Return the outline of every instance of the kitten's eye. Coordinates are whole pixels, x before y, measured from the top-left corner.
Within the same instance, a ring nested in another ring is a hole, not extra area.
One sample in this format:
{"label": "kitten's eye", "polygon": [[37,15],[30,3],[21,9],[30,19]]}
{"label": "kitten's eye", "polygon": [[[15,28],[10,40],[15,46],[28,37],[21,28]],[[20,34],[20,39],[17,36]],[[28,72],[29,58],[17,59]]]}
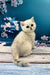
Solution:
{"label": "kitten's eye", "polygon": [[33,24],[30,25],[33,26]]}
{"label": "kitten's eye", "polygon": [[26,28],[29,28],[29,26],[26,26]]}

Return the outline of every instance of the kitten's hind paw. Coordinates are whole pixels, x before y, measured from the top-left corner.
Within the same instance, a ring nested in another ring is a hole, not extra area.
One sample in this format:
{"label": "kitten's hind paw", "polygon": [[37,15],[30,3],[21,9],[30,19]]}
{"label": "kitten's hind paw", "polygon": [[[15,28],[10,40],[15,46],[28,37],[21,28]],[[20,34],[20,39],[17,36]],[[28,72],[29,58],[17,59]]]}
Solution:
{"label": "kitten's hind paw", "polygon": [[18,66],[24,67],[28,67],[29,65],[29,63],[28,62],[24,62],[19,60],[18,61],[14,61],[14,63]]}
{"label": "kitten's hind paw", "polygon": [[16,64],[19,66],[26,67],[30,66],[29,65],[29,63],[25,62],[21,62]]}

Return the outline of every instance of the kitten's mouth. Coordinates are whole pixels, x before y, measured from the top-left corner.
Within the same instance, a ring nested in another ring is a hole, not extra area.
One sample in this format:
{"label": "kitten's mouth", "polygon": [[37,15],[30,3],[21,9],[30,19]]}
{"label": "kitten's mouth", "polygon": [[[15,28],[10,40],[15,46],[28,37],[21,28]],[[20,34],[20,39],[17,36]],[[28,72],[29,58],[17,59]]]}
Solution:
{"label": "kitten's mouth", "polygon": [[31,30],[32,30],[31,26],[30,29]]}

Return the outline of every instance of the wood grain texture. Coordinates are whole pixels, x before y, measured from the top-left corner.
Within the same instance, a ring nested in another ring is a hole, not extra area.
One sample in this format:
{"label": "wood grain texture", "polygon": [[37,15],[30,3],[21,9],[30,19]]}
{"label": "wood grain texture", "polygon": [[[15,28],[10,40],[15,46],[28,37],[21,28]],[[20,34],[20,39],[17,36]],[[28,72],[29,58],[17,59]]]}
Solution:
{"label": "wood grain texture", "polygon": [[13,62],[13,58],[11,52],[11,48],[7,46],[8,47],[4,46],[0,46],[0,75],[50,75],[50,48],[48,47],[38,47],[38,48],[33,50],[33,52],[30,56],[26,57],[21,57],[19,60],[27,62],[30,62],[30,66],[28,67],[20,67],[14,64]]}
{"label": "wood grain texture", "polygon": [[3,52],[7,52],[11,53],[11,47],[9,46],[0,46],[0,53]]}
{"label": "wood grain texture", "polygon": [[[30,56],[26,57],[21,57],[20,60],[23,61],[32,63],[36,64],[34,63],[41,64],[48,64],[46,63],[50,64],[50,47],[39,47],[35,49],[34,49],[32,54]],[[7,63],[5,62],[9,63],[7,62],[12,63],[13,62],[13,58],[11,52],[11,48],[7,46],[8,47],[4,46],[0,46],[0,64],[2,62],[3,63]]]}
{"label": "wood grain texture", "polygon": [[[33,49],[33,53],[50,53],[50,47],[38,47],[35,49]],[[0,52],[6,52],[11,53],[11,47],[9,46],[0,46]]]}
{"label": "wood grain texture", "polygon": [[38,47],[32,51],[34,52],[32,53],[40,53],[38,54],[43,53],[50,53],[50,47]]}
{"label": "wood grain texture", "polygon": [[[42,64],[46,63],[50,63],[50,55],[31,55],[27,57],[21,57],[19,60],[32,63],[35,63],[40,64],[38,63]],[[3,62],[1,63],[8,62],[10,62],[8,63],[13,62],[13,58],[11,54],[0,54],[0,63]]]}

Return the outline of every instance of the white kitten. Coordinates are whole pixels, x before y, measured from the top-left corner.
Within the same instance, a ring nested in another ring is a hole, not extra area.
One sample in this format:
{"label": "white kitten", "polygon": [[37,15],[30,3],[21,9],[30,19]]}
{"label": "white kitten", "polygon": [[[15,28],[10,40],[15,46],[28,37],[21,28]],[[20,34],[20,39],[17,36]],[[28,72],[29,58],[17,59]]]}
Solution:
{"label": "white kitten", "polygon": [[12,54],[14,59],[14,63],[15,61],[18,65],[22,66],[26,66],[27,64],[27,63],[20,61],[19,58],[20,56],[24,56],[22,57],[30,55],[32,52],[32,48],[35,48],[34,42],[35,38],[35,34],[34,30],[36,29],[36,25],[33,17],[32,18],[27,20],[23,22],[20,22],[22,30],[16,37],[13,42],[11,47],[12,49]]}

